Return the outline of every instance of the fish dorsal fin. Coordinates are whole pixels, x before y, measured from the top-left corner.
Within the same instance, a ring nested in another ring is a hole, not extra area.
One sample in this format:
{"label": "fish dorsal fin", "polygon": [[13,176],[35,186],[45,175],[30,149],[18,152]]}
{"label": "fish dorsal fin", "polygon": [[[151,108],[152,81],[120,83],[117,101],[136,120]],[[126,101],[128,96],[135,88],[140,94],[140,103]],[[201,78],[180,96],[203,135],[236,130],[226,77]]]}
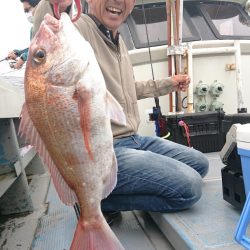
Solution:
{"label": "fish dorsal fin", "polygon": [[112,120],[120,124],[125,125],[126,125],[126,119],[125,115],[121,106],[108,90],[107,91],[106,95],[107,105],[107,113],[111,120]]}
{"label": "fish dorsal fin", "polygon": [[113,153],[113,159],[112,168],[109,175],[107,177],[105,181],[103,192],[102,199],[106,198],[112,191],[115,187],[117,182],[117,172],[118,170],[116,157],[114,151]]}
{"label": "fish dorsal fin", "polygon": [[48,152],[44,144],[29,115],[28,112],[26,104],[24,104],[22,109],[21,116],[21,120],[19,128],[19,134],[24,137],[27,142],[33,146],[38,153],[41,158],[46,166],[47,166],[49,170],[55,187],[59,196],[59,197],[64,204],[69,205],[74,205],[77,201],[76,195],[75,193],[68,185],[65,181],[55,165]]}

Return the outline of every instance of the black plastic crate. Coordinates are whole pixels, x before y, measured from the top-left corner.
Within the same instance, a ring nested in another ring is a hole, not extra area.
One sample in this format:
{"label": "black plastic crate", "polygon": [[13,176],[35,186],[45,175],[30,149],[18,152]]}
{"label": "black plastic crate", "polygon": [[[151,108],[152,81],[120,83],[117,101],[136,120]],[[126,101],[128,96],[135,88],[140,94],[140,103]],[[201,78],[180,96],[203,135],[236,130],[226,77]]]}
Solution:
{"label": "black plastic crate", "polygon": [[222,168],[221,172],[222,176],[223,199],[235,207],[239,209],[242,209],[245,203],[246,198],[244,186],[244,180],[242,174],[243,173],[234,172],[234,171],[229,168],[231,167],[225,166],[227,167]]}
{"label": "black plastic crate", "polygon": [[250,114],[248,113],[239,113],[235,114],[225,115],[222,121],[222,131],[223,133],[227,133],[233,124],[239,123],[242,124],[250,123]]}
{"label": "black plastic crate", "polygon": [[180,125],[180,120],[186,123],[188,127],[189,131],[189,135],[190,141],[191,146],[200,151],[205,153],[210,152],[215,152],[221,150],[225,142],[225,134],[221,132],[221,122],[224,116],[224,112],[220,111],[216,112],[203,112],[187,114],[183,114],[173,115],[167,116],[167,125],[170,132],[170,136],[169,139],[175,142],[185,145],[189,146],[188,144],[187,135],[184,127]]}
{"label": "black plastic crate", "polygon": [[242,173],[241,157],[238,154],[237,150],[237,146],[235,146],[232,151],[228,157],[226,165],[233,171],[239,173],[243,174]]}

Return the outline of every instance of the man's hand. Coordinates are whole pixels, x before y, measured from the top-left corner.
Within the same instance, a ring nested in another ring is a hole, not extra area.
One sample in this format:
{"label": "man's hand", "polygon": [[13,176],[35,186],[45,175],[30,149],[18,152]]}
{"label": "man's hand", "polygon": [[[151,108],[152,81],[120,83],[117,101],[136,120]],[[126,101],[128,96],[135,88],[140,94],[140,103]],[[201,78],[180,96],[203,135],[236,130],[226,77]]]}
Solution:
{"label": "man's hand", "polygon": [[73,0],[49,0],[49,1],[52,5],[55,4],[59,4],[59,9],[60,13],[65,12],[68,6],[70,6],[72,4]]}
{"label": "man's hand", "polygon": [[14,69],[21,69],[24,63],[26,63],[21,59],[23,58],[18,58],[18,59],[14,65]]}
{"label": "man's hand", "polygon": [[17,70],[22,68],[22,67],[25,62],[21,59],[23,58],[19,58],[15,61],[17,62],[10,62],[9,65],[12,69],[17,69]]}
{"label": "man's hand", "polygon": [[15,60],[17,57],[16,53],[14,51],[10,51],[8,54],[7,58],[13,60]]}
{"label": "man's hand", "polygon": [[175,91],[186,91],[188,89],[190,81],[190,77],[188,75],[184,74],[178,74],[180,75],[175,75],[171,77],[172,83],[173,81],[173,86],[175,89]]}

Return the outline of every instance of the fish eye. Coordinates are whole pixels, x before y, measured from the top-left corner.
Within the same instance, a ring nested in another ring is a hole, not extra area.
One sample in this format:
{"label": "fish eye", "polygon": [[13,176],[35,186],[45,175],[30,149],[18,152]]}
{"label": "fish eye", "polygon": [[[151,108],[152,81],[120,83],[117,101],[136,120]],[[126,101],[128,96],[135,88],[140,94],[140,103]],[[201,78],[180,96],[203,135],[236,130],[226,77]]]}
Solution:
{"label": "fish eye", "polygon": [[36,63],[40,64],[44,62],[46,57],[46,52],[42,49],[38,49],[34,54],[33,59]]}

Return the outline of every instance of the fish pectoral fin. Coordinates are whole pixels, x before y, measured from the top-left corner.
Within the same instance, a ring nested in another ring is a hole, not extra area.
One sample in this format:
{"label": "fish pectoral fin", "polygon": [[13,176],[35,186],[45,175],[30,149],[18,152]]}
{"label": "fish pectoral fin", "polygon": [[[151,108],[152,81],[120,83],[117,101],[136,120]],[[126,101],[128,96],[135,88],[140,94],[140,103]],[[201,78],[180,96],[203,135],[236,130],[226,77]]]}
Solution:
{"label": "fish pectoral fin", "polygon": [[91,160],[93,160],[94,159],[92,151],[91,142],[91,110],[90,106],[91,100],[91,93],[87,91],[82,87],[80,87],[77,91],[78,108],[80,116],[80,124],[82,131],[83,136],[86,149]]}
{"label": "fish pectoral fin", "polygon": [[110,119],[114,121],[123,125],[126,125],[126,118],[122,107],[121,106],[108,90],[107,91],[106,95],[107,105],[107,114],[109,115]]}
{"label": "fish pectoral fin", "polygon": [[102,199],[106,198],[113,190],[115,188],[117,181],[117,172],[118,170],[116,157],[114,151],[112,160],[113,159],[111,172],[109,174],[106,178],[104,184],[103,192],[102,197]]}

